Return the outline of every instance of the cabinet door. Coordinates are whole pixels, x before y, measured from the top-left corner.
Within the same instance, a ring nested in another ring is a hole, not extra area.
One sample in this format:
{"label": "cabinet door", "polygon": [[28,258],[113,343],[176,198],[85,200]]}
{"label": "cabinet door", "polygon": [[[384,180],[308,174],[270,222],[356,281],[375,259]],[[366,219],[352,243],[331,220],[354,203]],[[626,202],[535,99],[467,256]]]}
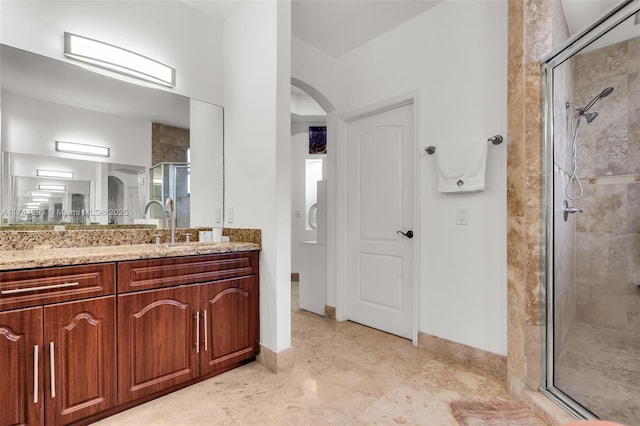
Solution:
{"label": "cabinet door", "polygon": [[258,286],[257,276],[248,277],[226,280],[204,285],[200,288],[202,304],[204,311],[203,316],[206,322],[205,331],[206,340],[203,344],[201,352],[202,362],[200,367],[203,375],[253,357],[257,352],[259,339]]}
{"label": "cabinet door", "polygon": [[42,359],[42,307],[0,312],[0,425],[34,425],[43,424],[44,419]]}
{"label": "cabinet door", "polygon": [[53,425],[67,424],[108,409],[116,404],[116,378],[115,373],[116,361],[115,320],[115,295],[95,299],[64,303],[44,307],[44,333],[45,351],[47,358],[45,373],[47,381],[45,393],[47,397],[46,410],[46,423]]}
{"label": "cabinet door", "polygon": [[189,286],[169,289],[155,290],[123,295],[118,296],[118,395],[119,403],[126,403],[171,387],[199,376],[198,360],[196,349],[196,335],[201,322],[196,317],[198,302],[198,286]]}

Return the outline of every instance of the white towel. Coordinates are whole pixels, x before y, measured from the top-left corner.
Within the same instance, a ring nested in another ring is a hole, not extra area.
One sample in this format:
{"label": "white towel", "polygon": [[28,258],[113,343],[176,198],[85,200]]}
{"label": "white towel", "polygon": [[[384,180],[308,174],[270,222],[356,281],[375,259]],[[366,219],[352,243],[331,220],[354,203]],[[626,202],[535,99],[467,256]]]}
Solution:
{"label": "white towel", "polygon": [[439,191],[444,193],[457,192],[466,192],[483,191],[485,184],[485,174],[487,154],[487,140],[477,139],[476,140],[442,143],[437,148],[436,154],[439,172],[439,183],[438,187]]}

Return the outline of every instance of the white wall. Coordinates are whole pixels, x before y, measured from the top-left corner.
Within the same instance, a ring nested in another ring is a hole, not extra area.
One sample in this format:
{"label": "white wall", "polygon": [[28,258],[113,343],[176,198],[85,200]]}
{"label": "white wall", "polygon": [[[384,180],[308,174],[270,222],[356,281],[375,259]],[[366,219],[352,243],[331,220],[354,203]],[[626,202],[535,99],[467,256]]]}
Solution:
{"label": "white wall", "polygon": [[224,178],[223,143],[223,111],[221,107],[191,99],[190,104],[190,126],[191,170],[190,227],[222,227],[223,184],[213,185],[214,182],[223,182]]}
{"label": "white wall", "polygon": [[71,32],[113,44],[154,59],[176,69],[176,87],[162,89],[221,105],[223,95],[222,24],[178,1],[4,1],[0,2],[0,41],[5,44],[64,61],[72,62],[63,56],[64,32]]}
{"label": "white wall", "polygon": [[291,148],[289,100],[290,94],[290,2],[285,1],[248,2],[225,22],[224,36],[225,167],[225,209],[233,209],[233,222],[225,215],[225,227],[258,228],[262,230],[262,249],[260,259],[260,316],[262,345],[277,353],[291,346],[290,279],[290,262]]}
{"label": "white wall", "polygon": [[336,97],[335,86],[336,60],[298,37],[292,35],[291,44],[291,75],[297,79],[309,84],[335,106],[334,101]]}
{"label": "white wall", "polygon": [[[485,191],[474,194],[445,195],[437,191],[437,158],[425,154],[424,147],[430,145],[439,146],[458,139],[477,138],[479,144],[497,133],[506,136],[507,2],[487,1],[447,1],[337,60],[336,83],[336,115],[346,113],[414,91],[418,92],[418,150],[415,154],[418,160],[420,195],[420,213],[416,227],[419,232],[415,241],[420,247],[419,270],[420,278],[419,331],[504,355],[507,350],[506,327],[507,323],[506,262],[506,143],[489,148]],[[330,207],[329,218],[328,253],[335,253],[335,191],[329,186]],[[455,213],[457,207],[469,207],[470,223],[466,226],[456,226]],[[340,259],[328,259],[328,282],[331,287],[337,278],[332,268]],[[338,171],[329,167],[329,179],[336,179]],[[329,304],[336,289],[327,289]],[[335,126],[330,114],[329,127]]]}

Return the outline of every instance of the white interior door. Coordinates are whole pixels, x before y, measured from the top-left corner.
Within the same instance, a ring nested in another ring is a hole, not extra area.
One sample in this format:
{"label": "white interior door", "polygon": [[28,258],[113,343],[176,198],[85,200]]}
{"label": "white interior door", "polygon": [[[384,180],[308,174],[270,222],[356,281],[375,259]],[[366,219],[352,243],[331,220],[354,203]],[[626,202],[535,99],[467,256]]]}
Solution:
{"label": "white interior door", "polygon": [[414,240],[399,233],[413,231],[414,192],[413,105],[409,104],[349,122],[347,132],[347,159],[348,163],[347,182],[347,244],[348,256],[347,315],[350,320],[410,339],[413,333],[413,248]]}

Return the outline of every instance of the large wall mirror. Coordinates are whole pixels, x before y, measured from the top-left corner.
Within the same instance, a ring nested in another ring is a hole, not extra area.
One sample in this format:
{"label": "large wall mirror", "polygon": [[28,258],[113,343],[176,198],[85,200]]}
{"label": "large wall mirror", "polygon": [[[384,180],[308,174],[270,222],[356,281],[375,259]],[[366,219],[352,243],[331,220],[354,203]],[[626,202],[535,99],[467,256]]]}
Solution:
{"label": "large wall mirror", "polygon": [[[118,224],[163,223],[162,212],[154,204],[145,215],[145,203],[154,199],[163,203],[170,196],[175,202],[178,227],[223,226],[223,111],[221,107],[153,87],[130,83],[80,66],[0,44],[1,118],[1,135],[2,169],[0,182],[2,225],[85,224]],[[65,151],[59,142],[67,142],[108,148],[108,155],[91,155]],[[65,172],[63,176],[46,175],[50,171]]]}

